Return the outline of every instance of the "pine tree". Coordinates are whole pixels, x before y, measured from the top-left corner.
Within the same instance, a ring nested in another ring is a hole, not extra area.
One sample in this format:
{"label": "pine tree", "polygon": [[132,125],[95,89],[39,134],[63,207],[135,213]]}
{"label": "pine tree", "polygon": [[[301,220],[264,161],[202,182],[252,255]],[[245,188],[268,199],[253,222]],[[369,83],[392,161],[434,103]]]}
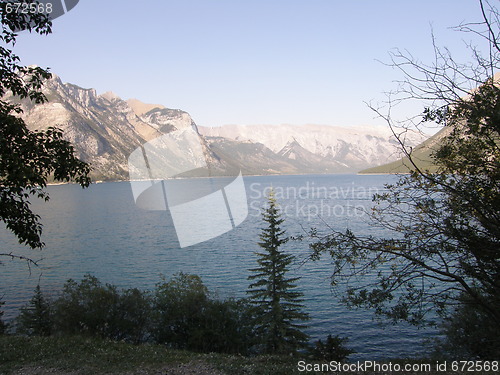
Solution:
{"label": "pine tree", "polygon": [[52,314],[51,307],[49,302],[42,293],[39,285],[36,286],[34,295],[27,306],[21,308],[21,312],[17,319],[18,319],[18,332],[30,335],[49,336],[52,332]]}
{"label": "pine tree", "polygon": [[308,313],[303,312],[302,298],[303,293],[296,291],[296,282],[300,277],[287,278],[289,266],[295,258],[279,249],[290,239],[285,236],[285,231],[279,227],[285,221],[281,217],[272,189],[268,198],[268,206],[263,215],[263,221],[269,225],[261,231],[259,246],[264,250],[256,253],[259,267],[249,270],[254,273],[248,278],[254,282],[249,286],[248,292],[250,301],[254,307],[256,332],[262,351],[266,353],[293,353],[307,343],[308,335],[302,331],[306,326],[299,323],[309,319]]}

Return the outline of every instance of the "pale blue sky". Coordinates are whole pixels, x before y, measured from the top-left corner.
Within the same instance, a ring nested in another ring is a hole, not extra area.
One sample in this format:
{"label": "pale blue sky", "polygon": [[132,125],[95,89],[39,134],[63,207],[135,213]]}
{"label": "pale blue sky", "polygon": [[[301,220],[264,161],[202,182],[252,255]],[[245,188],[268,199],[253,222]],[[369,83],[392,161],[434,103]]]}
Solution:
{"label": "pale blue sky", "polygon": [[167,0],[160,1],[96,0],[82,0],[72,11],[53,22],[53,35],[47,36],[21,35],[15,48],[24,63],[49,67],[64,80],[86,88],[96,88],[98,92],[112,91],[124,99],[133,98],[185,110],[191,114],[197,124],[207,126],[230,124],[304,124],[308,123],[350,126],[376,124],[373,114],[363,102],[383,99],[382,92],[394,88],[393,80],[400,78],[396,71],[376,61],[388,61],[388,50],[397,47],[407,49],[424,61],[432,61],[431,26],[440,45],[448,46],[462,59],[462,38],[469,38],[448,28],[464,21],[480,21],[479,2],[472,0],[371,1],[301,0]]}

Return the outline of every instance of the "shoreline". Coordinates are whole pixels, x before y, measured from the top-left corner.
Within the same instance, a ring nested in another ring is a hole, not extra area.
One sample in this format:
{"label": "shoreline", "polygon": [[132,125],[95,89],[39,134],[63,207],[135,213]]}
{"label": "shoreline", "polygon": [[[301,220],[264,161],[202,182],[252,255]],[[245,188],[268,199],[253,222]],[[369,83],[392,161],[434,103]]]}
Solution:
{"label": "shoreline", "polygon": [[[339,175],[337,176],[346,175],[356,176],[371,175],[386,175],[407,174],[409,173],[365,173],[353,172],[351,173],[314,173],[292,174],[249,174],[241,175],[243,178],[248,177],[262,177],[271,176],[275,177],[282,176],[330,176]],[[204,179],[209,178],[235,178],[239,175],[234,176],[224,175],[216,175],[214,176],[200,176],[184,177],[180,177],[165,179],[136,179],[132,180],[128,179],[118,180],[102,180],[92,181],[90,185],[105,183],[128,182],[157,181],[172,180]],[[61,185],[78,184],[74,182],[52,182],[47,184],[47,186],[56,186]]]}
{"label": "shoreline", "polygon": [[364,173],[358,172],[357,175],[388,175],[392,173],[378,172],[374,172]]}

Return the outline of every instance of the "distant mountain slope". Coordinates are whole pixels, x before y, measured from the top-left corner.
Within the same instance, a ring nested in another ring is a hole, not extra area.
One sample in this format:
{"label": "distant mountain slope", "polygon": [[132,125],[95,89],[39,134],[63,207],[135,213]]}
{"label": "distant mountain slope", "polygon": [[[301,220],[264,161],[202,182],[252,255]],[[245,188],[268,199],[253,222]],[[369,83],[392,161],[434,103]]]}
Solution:
{"label": "distant mountain slope", "polygon": [[100,95],[93,89],[85,89],[70,83],[63,83],[55,74],[45,85],[43,91],[50,102],[39,105],[35,105],[27,100],[21,101],[23,117],[31,130],[42,130],[55,125],[64,131],[64,136],[74,144],[79,155],[82,159],[91,163],[93,168],[92,175],[96,180],[123,180],[128,178],[128,169],[127,158],[132,151],[145,142],[161,135],[163,131],[195,126],[190,116],[186,112],[158,107],[152,108],[141,116],[137,116],[130,105],[114,94],[110,92]]}
{"label": "distant mountain slope", "polygon": [[[227,125],[219,127],[198,127],[200,133],[205,136],[212,144],[217,143],[217,139],[229,139],[236,142],[244,142],[261,143],[276,154],[287,159],[289,163],[294,165],[299,173],[343,173],[353,173],[369,166],[375,166],[396,160],[400,157],[398,145],[389,130],[370,127],[360,127],[346,128],[322,125],[279,125],[275,126],[263,125]],[[422,142],[427,138],[418,133],[408,133],[408,143],[414,147]]]}
{"label": "distant mountain slope", "polygon": [[[190,127],[199,133],[208,169],[185,172],[186,176],[206,176],[235,175],[241,170],[243,174],[273,174],[352,173],[365,168],[397,160],[399,155],[397,144],[388,131],[375,128],[347,128],[314,125],[242,126],[237,125],[214,128],[198,127],[187,112],[177,109],[170,109],[161,105],[147,104],[135,99],[123,100],[111,92],[98,95],[94,89],[86,89],[70,83],[64,83],[55,75],[45,85],[43,91],[50,102],[37,106],[27,100],[21,101],[23,117],[31,130],[42,130],[54,125],[62,129],[65,137],[73,143],[80,157],[92,164],[94,180],[128,180],[128,158],[132,151],[145,143],[170,132]],[[416,146],[426,138],[417,133],[411,133],[408,138],[411,145]]]}
{"label": "distant mountain slope", "polygon": [[[435,152],[442,139],[448,135],[451,129],[449,128],[444,128],[424,142],[413,149],[411,155],[413,161],[419,169],[433,172],[437,170],[437,166],[433,162],[432,153]],[[415,169],[413,165],[407,157],[404,157],[393,162],[370,168],[365,169],[360,171],[359,174],[385,174],[408,173]]]}
{"label": "distant mountain slope", "polygon": [[241,170],[244,175],[289,174],[313,174],[336,173],[342,172],[346,173],[350,170],[344,165],[339,166],[336,162],[327,160],[302,149],[306,155],[296,158],[290,158],[286,151],[276,153],[261,143],[253,142],[243,142],[221,137],[206,137],[207,142],[211,150],[225,161],[229,165],[234,169]]}

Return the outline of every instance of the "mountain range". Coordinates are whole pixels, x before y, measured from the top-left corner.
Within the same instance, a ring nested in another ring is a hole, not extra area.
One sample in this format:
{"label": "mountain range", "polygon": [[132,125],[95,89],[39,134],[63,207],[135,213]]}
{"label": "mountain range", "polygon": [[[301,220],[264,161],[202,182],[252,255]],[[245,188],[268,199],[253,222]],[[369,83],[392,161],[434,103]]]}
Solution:
{"label": "mountain range", "polygon": [[[129,178],[127,160],[132,151],[147,142],[177,130],[193,129],[198,133],[210,175],[233,175],[241,170],[244,175],[334,173],[351,173],[400,159],[398,145],[388,130],[375,127],[358,127],[348,128],[323,125],[229,125],[218,127],[198,126],[187,112],[177,109],[169,109],[162,105],[147,104],[135,99],[124,100],[111,92],[98,95],[94,89],[86,89],[70,83],[64,83],[54,74],[45,84],[43,90],[49,102],[35,105],[27,99],[20,101],[23,112],[22,116],[31,130],[44,130],[53,125],[63,130],[65,137],[72,142],[79,156],[93,165],[92,175],[95,180],[125,180]],[[408,146],[416,146],[427,138],[415,132],[407,135]],[[195,171],[190,175],[207,175]]]}
{"label": "mountain range", "polygon": [[[199,131],[214,148],[232,142],[238,142],[233,147],[238,148],[241,143],[261,144],[271,151],[284,162],[291,163],[293,167],[298,168],[298,173],[352,173],[371,166],[375,166],[383,164],[399,159],[400,155],[398,144],[389,129],[374,127],[343,127],[311,124],[312,125],[230,125],[209,128],[200,126]],[[407,142],[413,146],[420,144],[426,139],[419,132],[409,132]],[[283,172],[282,168],[275,173]]]}

